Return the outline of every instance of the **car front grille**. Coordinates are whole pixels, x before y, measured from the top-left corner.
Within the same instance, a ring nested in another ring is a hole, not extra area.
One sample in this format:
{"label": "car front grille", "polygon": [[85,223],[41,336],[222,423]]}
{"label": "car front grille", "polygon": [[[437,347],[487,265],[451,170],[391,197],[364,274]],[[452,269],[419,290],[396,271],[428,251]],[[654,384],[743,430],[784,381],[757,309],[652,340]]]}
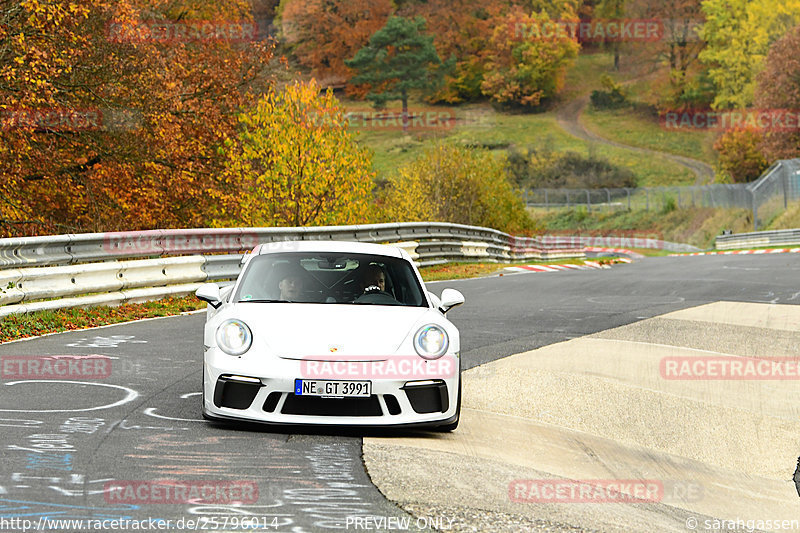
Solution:
{"label": "car front grille", "polygon": [[321,416],[382,416],[382,412],[377,395],[363,398],[327,398],[312,396],[299,396],[288,392],[281,410],[281,414],[294,415]]}

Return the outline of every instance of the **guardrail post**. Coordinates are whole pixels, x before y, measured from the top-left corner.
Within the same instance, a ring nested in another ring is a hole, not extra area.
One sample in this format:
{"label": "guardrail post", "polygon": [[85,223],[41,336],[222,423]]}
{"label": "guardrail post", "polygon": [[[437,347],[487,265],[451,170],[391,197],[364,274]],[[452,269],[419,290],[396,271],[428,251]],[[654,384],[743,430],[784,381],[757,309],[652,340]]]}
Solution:
{"label": "guardrail post", "polygon": [[623,189],[626,191],[627,197],[627,208],[629,212],[631,209],[631,196],[630,189],[628,188]]}
{"label": "guardrail post", "polygon": [[587,200],[587,206],[588,212],[591,212],[591,202],[590,193],[588,189],[585,189]]}
{"label": "guardrail post", "polygon": [[758,219],[757,217],[758,209],[756,201],[756,192],[754,188],[751,192],[751,199],[753,219],[753,223],[754,231],[758,231]]}
{"label": "guardrail post", "polygon": [[548,193],[548,189],[546,189],[544,190],[545,198],[545,208],[548,209],[549,209],[549,202]]}
{"label": "guardrail post", "polygon": [[646,211],[649,211],[650,203],[649,192],[650,192],[648,188],[645,188],[646,198]]}

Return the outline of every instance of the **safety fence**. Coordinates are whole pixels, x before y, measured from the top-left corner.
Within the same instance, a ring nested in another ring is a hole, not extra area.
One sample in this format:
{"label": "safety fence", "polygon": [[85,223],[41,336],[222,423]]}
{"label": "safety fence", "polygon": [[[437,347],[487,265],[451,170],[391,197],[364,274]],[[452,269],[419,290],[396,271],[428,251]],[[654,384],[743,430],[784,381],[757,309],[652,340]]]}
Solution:
{"label": "safety fence", "polygon": [[562,207],[584,207],[588,210],[611,210],[615,209],[668,211],[674,208],[693,207],[726,208],[742,208],[752,211],[753,229],[757,230],[788,207],[789,202],[800,200],[800,159],[778,160],[756,181],[744,184],[715,184],[699,186],[682,186],[660,187],[582,189],[530,189],[523,191],[524,199],[529,207],[555,208]]}
{"label": "safety fence", "polygon": [[583,247],[571,242],[549,242],[543,237],[517,237],[489,228],[443,223],[398,223],[388,224],[302,228],[251,228],[162,230],[82,234],[0,239],[0,315],[79,306],[113,305],[192,293],[202,282],[232,280],[239,274],[242,254],[261,243],[297,240],[353,241],[392,244],[404,248],[420,266],[451,262],[506,262],[585,257]]}

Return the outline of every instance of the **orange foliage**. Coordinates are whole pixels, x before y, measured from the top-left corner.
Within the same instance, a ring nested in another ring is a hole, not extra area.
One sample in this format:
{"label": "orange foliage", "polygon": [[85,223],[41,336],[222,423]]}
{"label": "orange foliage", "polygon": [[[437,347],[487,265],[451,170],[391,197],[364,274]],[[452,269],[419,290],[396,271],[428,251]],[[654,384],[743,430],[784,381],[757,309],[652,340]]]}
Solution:
{"label": "orange foliage", "polygon": [[553,98],[563,86],[566,70],[576,56],[580,47],[576,40],[570,37],[544,37],[539,35],[538,28],[546,27],[552,19],[545,11],[529,13],[516,6],[507,14],[499,16],[492,20],[494,29],[485,56],[484,68],[486,73],[481,86],[484,95],[499,103],[534,107],[539,105],[543,99]]}
{"label": "orange foliage", "polygon": [[718,181],[731,181],[737,183],[749,182],[757,179],[768,166],[767,160],[759,147],[763,137],[762,133],[753,129],[739,128],[726,131],[714,144],[714,148],[718,153],[718,160],[716,165]]}
{"label": "orange foliage", "polygon": [[[218,148],[236,126],[235,110],[253,100],[272,83],[266,68],[272,58],[272,45],[251,35],[249,4],[243,0],[201,3],[201,11],[177,1],[165,11],[153,0],[14,0],[0,6],[0,105],[2,109],[0,147],[0,226],[3,235],[36,234],[205,225],[205,213],[213,207],[222,209],[236,191],[217,178],[223,160]],[[228,27],[232,33],[196,34],[192,39],[173,32],[171,39],[153,34],[114,33],[122,27],[153,28],[153,20],[190,33],[205,21],[213,21],[217,32]]]}
{"label": "orange foliage", "polygon": [[[344,64],[344,60],[352,58],[364,46],[368,43],[370,36],[385,25],[393,10],[392,0],[282,0],[281,5],[281,31],[286,42],[294,47],[294,53],[300,63],[311,69],[311,73],[323,87],[342,85],[355,73]],[[359,92],[363,94],[363,88]]]}

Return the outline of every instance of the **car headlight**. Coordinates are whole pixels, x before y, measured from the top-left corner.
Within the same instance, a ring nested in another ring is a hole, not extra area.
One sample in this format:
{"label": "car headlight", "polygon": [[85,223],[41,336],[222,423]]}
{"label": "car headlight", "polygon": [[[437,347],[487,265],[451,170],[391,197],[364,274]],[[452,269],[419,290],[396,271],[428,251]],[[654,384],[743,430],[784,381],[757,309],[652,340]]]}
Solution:
{"label": "car headlight", "polygon": [[250,347],[252,343],[252,334],[248,326],[243,322],[237,319],[230,319],[223,322],[218,328],[216,334],[216,341],[218,346],[227,354],[237,356],[246,352]]}
{"label": "car headlight", "polygon": [[441,327],[432,324],[424,326],[418,330],[414,338],[414,346],[417,354],[426,359],[436,359],[444,355],[447,350],[449,342],[447,334]]}

